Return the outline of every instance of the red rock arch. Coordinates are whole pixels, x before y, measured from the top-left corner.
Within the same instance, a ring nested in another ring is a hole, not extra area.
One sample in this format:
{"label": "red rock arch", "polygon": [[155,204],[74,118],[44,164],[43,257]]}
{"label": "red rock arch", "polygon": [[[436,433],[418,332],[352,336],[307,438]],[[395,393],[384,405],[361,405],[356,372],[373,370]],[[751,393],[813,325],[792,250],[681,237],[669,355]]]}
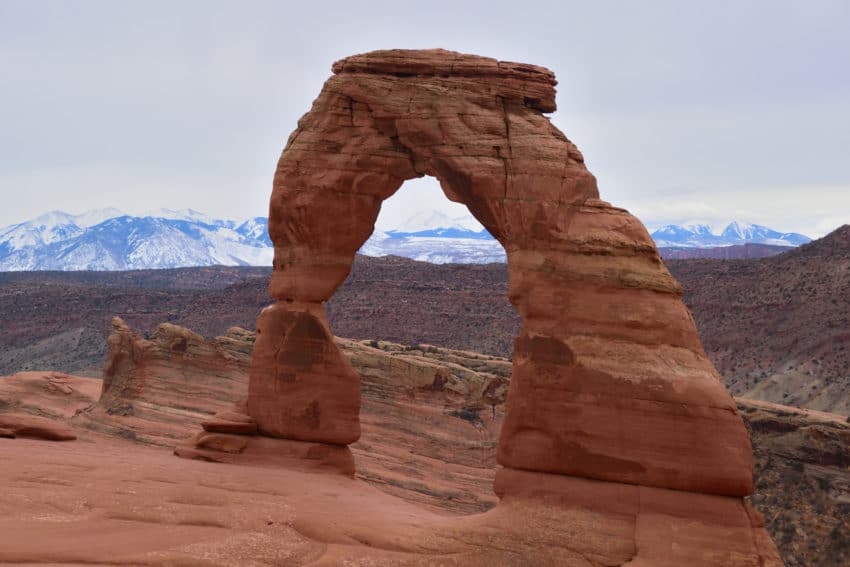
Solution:
{"label": "red rock arch", "polygon": [[437,177],[448,198],[461,203],[502,243],[508,255],[510,299],[522,318],[522,331],[515,343],[512,378],[498,456],[504,467],[709,493],[743,495],[752,491],[752,457],[748,436],[732,400],[704,352],[691,317],[681,299],[681,288],[666,270],[645,228],[634,216],[599,199],[596,182],[579,151],[543,114],[555,110],[555,75],[543,68],[438,50],[375,52],[342,60],[287,143],[277,167],[270,207],[270,233],[276,249],[270,293],[278,302],[261,313],[250,379],[248,410],[266,436],[348,445],[359,437],[359,377],[334,344],[322,303],[330,298],[349,273],[355,253],[370,236],[381,205],[405,180],[426,175]]}

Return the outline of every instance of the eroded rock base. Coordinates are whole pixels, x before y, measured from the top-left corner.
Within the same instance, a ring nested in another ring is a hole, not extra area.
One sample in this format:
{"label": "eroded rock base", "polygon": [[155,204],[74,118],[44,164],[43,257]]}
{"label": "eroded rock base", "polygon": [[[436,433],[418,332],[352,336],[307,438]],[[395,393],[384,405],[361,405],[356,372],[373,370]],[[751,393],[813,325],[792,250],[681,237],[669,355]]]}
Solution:
{"label": "eroded rock base", "polygon": [[202,423],[203,431],[174,449],[174,454],[180,457],[211,462],[286,468],[302,471],[335,473],[353,477],[355,472],[353,456],[348,446],[266,437],[257,434],[257,426],[253,419],[244,412],[245,404],[237,404],[234,409],[219,413]]}
{"label": "eroded rock base", "polygon": [[[779,566],[784,565],[776,548],[765,529],[763,516],[741,498],[656,488],[503,468],[496,475],[495,490],[505,504],[524,501],[571,510],[602,519],[606,527],[590,537],[597,538],[616,535],[618,548],[626,555],[631,554],[630,559],[622,564],[670,566],[695,565],[742,565]],[[587,553],[596,555],[603,546],[601,541],[580,541],[576,538],[574,544],[588,547]],[[607,565],[611,557],[597,556],[591,560]]]}

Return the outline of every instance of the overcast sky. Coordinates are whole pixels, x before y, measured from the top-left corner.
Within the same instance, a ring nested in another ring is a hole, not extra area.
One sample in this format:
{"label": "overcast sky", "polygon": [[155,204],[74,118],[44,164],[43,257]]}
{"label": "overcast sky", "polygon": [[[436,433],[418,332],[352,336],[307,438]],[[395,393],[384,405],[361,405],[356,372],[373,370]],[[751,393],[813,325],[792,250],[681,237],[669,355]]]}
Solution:
{"label": "overcast sky", "polygon": [[[219,217],[265,215],[274,167],[286,139],[328,78],[332,62],[348,55],[384,48],[443,48],[547,66],[558,76],[558,110],[550,118],[581,148],[606,200],[629,209],[650,226],[697,220],[717,223],[734,218],[819,237],[850,218],[850,1],[779,2],[583,1],[538,2],[390,1],[384,2],[138,1],[0,1],[0,227],[56,208],[74,213],[110,206],[136,213],[155,208],[193,208]],[[421,207],[438,208],[446,202],[432,183],[406,184],[382,215],[411,216]]]}

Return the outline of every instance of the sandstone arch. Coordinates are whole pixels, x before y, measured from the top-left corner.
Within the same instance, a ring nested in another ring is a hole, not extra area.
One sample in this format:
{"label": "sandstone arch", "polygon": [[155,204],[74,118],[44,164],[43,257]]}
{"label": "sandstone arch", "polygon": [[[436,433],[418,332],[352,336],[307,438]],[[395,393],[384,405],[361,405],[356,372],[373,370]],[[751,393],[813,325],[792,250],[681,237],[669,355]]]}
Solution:
{"label": "sandstone arch", "polygon": [[278,302],[261,313],[250,378],[248,412],[268,436],[345,445],[359,438],[359,377],[334,345],[322,304],[346,278],[355,254],[371,233],[382,202],[408,179],[428,174],[437,178],[449,199],[463,203],[506,249],[510,275],[510,298],[524,322],[514,350],[514,368],[498,456],[504,467],[672,489],[740,496],[752,492],[752,457],[748,436],[732,400],[704,352],[691,317],[681,300],[681,289],[662,264],[647,231],[634,216],[599,199],[596,182],[579,151],[543,114],[555,110],[555,75],[543,68],[438,50],[375,52],[338,61],[310,111],[299,122],[278,162],[270,208],[270,233],[276,249],[270,293]]}

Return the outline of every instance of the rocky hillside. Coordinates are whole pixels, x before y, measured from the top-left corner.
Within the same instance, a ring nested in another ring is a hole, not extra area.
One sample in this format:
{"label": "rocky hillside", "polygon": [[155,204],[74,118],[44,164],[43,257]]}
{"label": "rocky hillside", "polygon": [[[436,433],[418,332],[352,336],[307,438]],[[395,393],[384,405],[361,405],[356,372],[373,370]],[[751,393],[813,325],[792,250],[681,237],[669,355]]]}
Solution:
{"label": "rocky hillside", "polygon": [[685,301],[694,314],[706,350],[734,394],[790,405],[850,415],[850,226],[844,226],[822,239],[775,257],[745,261],[697,260],[666,262],[685,290]]}
{"label": "rocky hillside", "polygon": [[787,566],[838,566],[850,563],[850,426],[843,416],[741,398],[735,398],[750,433],[754,452],[756,490],[750,501],[765,515],[766,526],[777,545]]}
{"label": "rocky hillside", "polygon": [[[69,371],[100,367],[105,357],[105,340],[111,329],[111,318],[119,315],[142,334],[151,333],[161,321],[184,325],[207,337],[223,334],[231,325],[252,329],[260,309],[270,302],[267,292],[269,270],[264,268],[209,267],[125,272],[72,272],[0,273],[0,372],[9,373],[31,369],[58,369]],[[423,342],[505,356],[509,355],[519,322],[507,298],[507,273],[503,264],[475,265],[436,265],[395,257],[371,258],[358,255],[352,273],[327,307],[336,334],[356,338],[376,338],[409,344]]]}

